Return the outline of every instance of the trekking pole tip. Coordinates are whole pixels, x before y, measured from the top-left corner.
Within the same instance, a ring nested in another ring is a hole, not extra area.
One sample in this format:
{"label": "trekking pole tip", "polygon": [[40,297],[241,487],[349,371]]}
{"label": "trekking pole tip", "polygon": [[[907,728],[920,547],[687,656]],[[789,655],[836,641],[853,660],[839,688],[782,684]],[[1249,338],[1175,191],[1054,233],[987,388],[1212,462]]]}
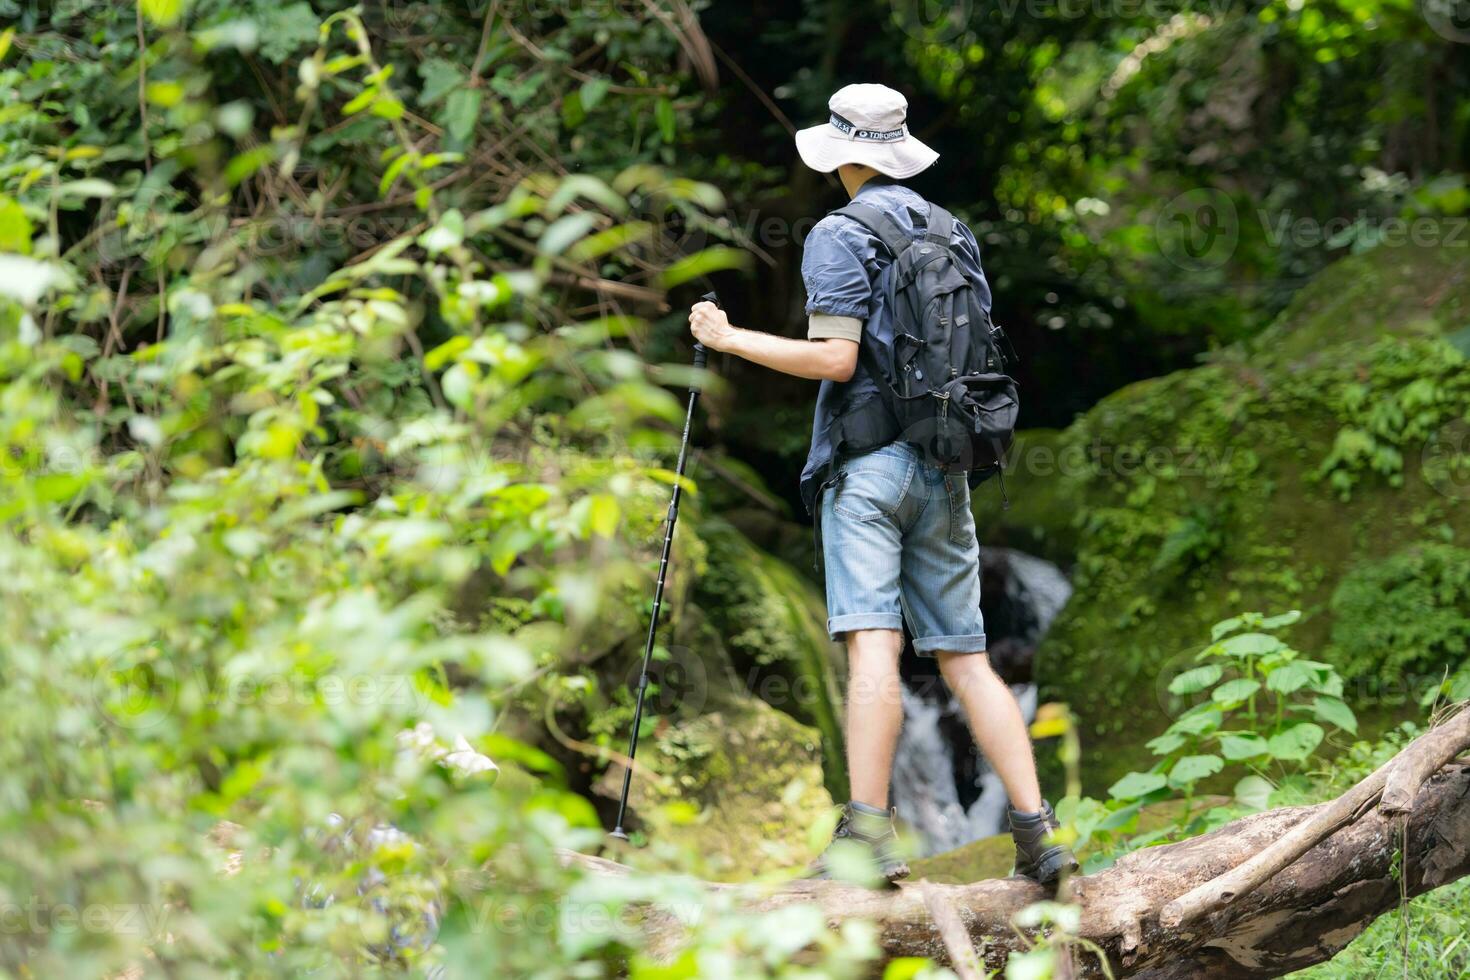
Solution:
{"label": "trekking pole tip", "polygon": [[626,832],[620,826],[609,832],[608,836],[624,842],[628,842],[629,838]]}

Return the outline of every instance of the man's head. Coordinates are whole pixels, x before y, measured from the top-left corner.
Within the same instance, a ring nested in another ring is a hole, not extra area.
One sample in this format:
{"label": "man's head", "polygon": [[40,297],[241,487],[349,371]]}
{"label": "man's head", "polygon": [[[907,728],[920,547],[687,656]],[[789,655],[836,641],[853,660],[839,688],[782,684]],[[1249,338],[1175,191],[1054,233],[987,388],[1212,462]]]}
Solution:
{"label": "man's head", "polygon": [[[840,89],[829,101],[829,121],[800,131],[795,135],[798,152],[809,167],[823,173],[839,170],[845,185],[852,191],[875,172],[897,179],[910,178],[933,164],[939,154],[909,133],[906,120],[907,102],[901,93],[880,84],[853,84]],[[861,176],[855,187],[849,181]]]}

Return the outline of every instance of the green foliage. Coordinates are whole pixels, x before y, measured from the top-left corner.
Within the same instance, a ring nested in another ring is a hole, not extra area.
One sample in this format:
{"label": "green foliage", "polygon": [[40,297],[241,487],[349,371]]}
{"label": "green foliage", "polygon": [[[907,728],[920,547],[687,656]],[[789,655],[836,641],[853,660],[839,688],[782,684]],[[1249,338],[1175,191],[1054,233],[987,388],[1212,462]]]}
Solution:
{"label": "green foliage", "polygon": [[[1304,289],[1290,311],[1255,344],[1221,353],[1199,367],[1129,386],[1108,397],[1063,432],[1031,448],[1023,438],[1014,457],[1024,477],[1025,503],[1002,519],[1007,539],[1029,542],[1033,533],[1074,546],[1074,596],[1042,643],[1038,669],[1046,697],[1074,704],[1089,738],[1088,788],[1097,794],[1136,766],[1147,718],[1163,720],[1154,700],[1137,692],[1159,688],[1161,672],[1192,648],[1194,635],[1235,610],[1285,602],[1304,610],[1300,639],[1352,680],[1358,672],[1337,655],[1335,593],[1350,570],[1374,565],[1413,541],[1457,542],[1470,531],[1470,513],[1457,505],[1470,459],[1459,433],[1470,408],[1462,353],[1449,341],[1470,306],[1465,250],[1381,250],[1346,260]],[[1344,426],[1368,430],[1401,461],[1397,476],[1375,473],[1367,462],[1336,461],[1331,472],[1351,476],[1351,494],[1345,501],[1319,468]],[[1372,728],[1401,721],[1402,690],[1378,685],[1352,689],[1346,699]],[[1463,656],[1421,661],[1434,684],[1446,665],[1453,676]],[[1060,535],[1055,527],[1064,513],[1075,522]]]}
{"label": "green foliage", "polygon": [[659,976],[622,911],[635,901],[702,909],[681,962],[700,975],[735,960],[781,976],[795,943],[823,950],[831,975],[857,975],[876,954],[871,929],[857,923],[839,934],[801,909],[756,919],[698,896],[688,879],[651,874],[632,881],[584,876],[557,855],[604,839],[577,772],[544,749],[511,708],[539,686],[590,699],[585,653],[638,615],[627,589],[644,587],[679,405],[638,352],[675,250],[642,216],[666,208],[720,206],[714,190],[655,169],[689,127],[669,32],[584,12],[512,25],[492,5],[390,4],[367,13],[338,4],[150,0],[142,5],[33,5],[0,46],[0,431],[0,611],[6,630],[0,789],[0,896],[36,914],[0,940],[0,971],[22,975],[323,975],[474,973],[490,961],[508,975]]}
{"label": "green foliage", "polygon": [[[1331,665],[1306,659],[1274,635],[1300,618],[1299,611],[1274,616],[1246,613],[1221,622],[1211,630],[1211,642],[1193,660],[1200,665],[1175,674],[1167,688],[1183,709],[1165,731],[1146,744],[1157,760],[1149,770],[1129,772],[1110,787],[1108,804],[1087,798],[1069,802],[1065,818],[1075,829],[1078,848],[1094,839],[1102,849],[1091,858],[1092,866],[1111,861],[1118,853],[1173,837],[1194,835],[1223,823],[1241,809],[1265,809],[1275,785],[1304,771],[1331,729],[1357,734],[1357,718],[1342,699],[1343,681]],[[1184,802],[1177,821],[1125,839],[1145,806],[1180,797]],[[1217,782],[1217,776],[1234,782],[1232,805],[1195,813],[1191,803],[1202,783]]]}
{"label": "green foliage", "polygon": [[1357,567],[1344,576],[1330,601],[1333,618],[1331,657],[1347,677],[1393,681],[1417,676],[1416,691],[1427,687],[1435,691],[1444,672],[1455,673],[1470,649],[1470,551],[1449,544],[1427,543],[1407,548],[1379,561]]}

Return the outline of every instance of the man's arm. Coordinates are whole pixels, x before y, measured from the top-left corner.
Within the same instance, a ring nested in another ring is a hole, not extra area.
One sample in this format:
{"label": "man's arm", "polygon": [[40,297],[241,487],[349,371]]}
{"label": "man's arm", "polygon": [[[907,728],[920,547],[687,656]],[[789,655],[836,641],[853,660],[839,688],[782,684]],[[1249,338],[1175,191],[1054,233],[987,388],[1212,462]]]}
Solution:
{"label": "man's arm", "polygon": [[712,303],[702,301],[692,307],[689,320],[694,338],[711,349],[731,353],[763,366],[802,378],[843,382],[851,379],[858,357],[858,343],[847,339],[829,338],[814,340],[800,340],[736,327],[730,324],[725,313]]}

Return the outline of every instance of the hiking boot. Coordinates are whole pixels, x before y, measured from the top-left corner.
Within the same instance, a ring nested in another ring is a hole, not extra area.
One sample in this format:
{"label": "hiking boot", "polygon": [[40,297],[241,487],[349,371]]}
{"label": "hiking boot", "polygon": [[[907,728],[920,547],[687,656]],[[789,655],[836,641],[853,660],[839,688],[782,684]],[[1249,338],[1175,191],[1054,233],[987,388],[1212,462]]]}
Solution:
{"label": "hiking boot", "polygon": [[1015,865],[1012,874],[1029,878],[1043,885],[1052,885],[1064,873],[1075,873],[1079,866],[1067,844],[1056,842],[1052,835],[1059,829],[1060,825],[1050,804],[1043,801],[1041,810],[1034,812],[1018,811],[1008,805],[1007,814],[1016,850]]}
{"label": "hiking boot", "polygon": [[891,813],[854,801],[843,806],[843,812],[828,848],[809,865],[804,878],[827,879],[832,877],[829,859],[835,850],[852,848],[856,846],[866,848],[882,879],[890,883],[908,876],[910,871],[900,852],[900,844]]}

